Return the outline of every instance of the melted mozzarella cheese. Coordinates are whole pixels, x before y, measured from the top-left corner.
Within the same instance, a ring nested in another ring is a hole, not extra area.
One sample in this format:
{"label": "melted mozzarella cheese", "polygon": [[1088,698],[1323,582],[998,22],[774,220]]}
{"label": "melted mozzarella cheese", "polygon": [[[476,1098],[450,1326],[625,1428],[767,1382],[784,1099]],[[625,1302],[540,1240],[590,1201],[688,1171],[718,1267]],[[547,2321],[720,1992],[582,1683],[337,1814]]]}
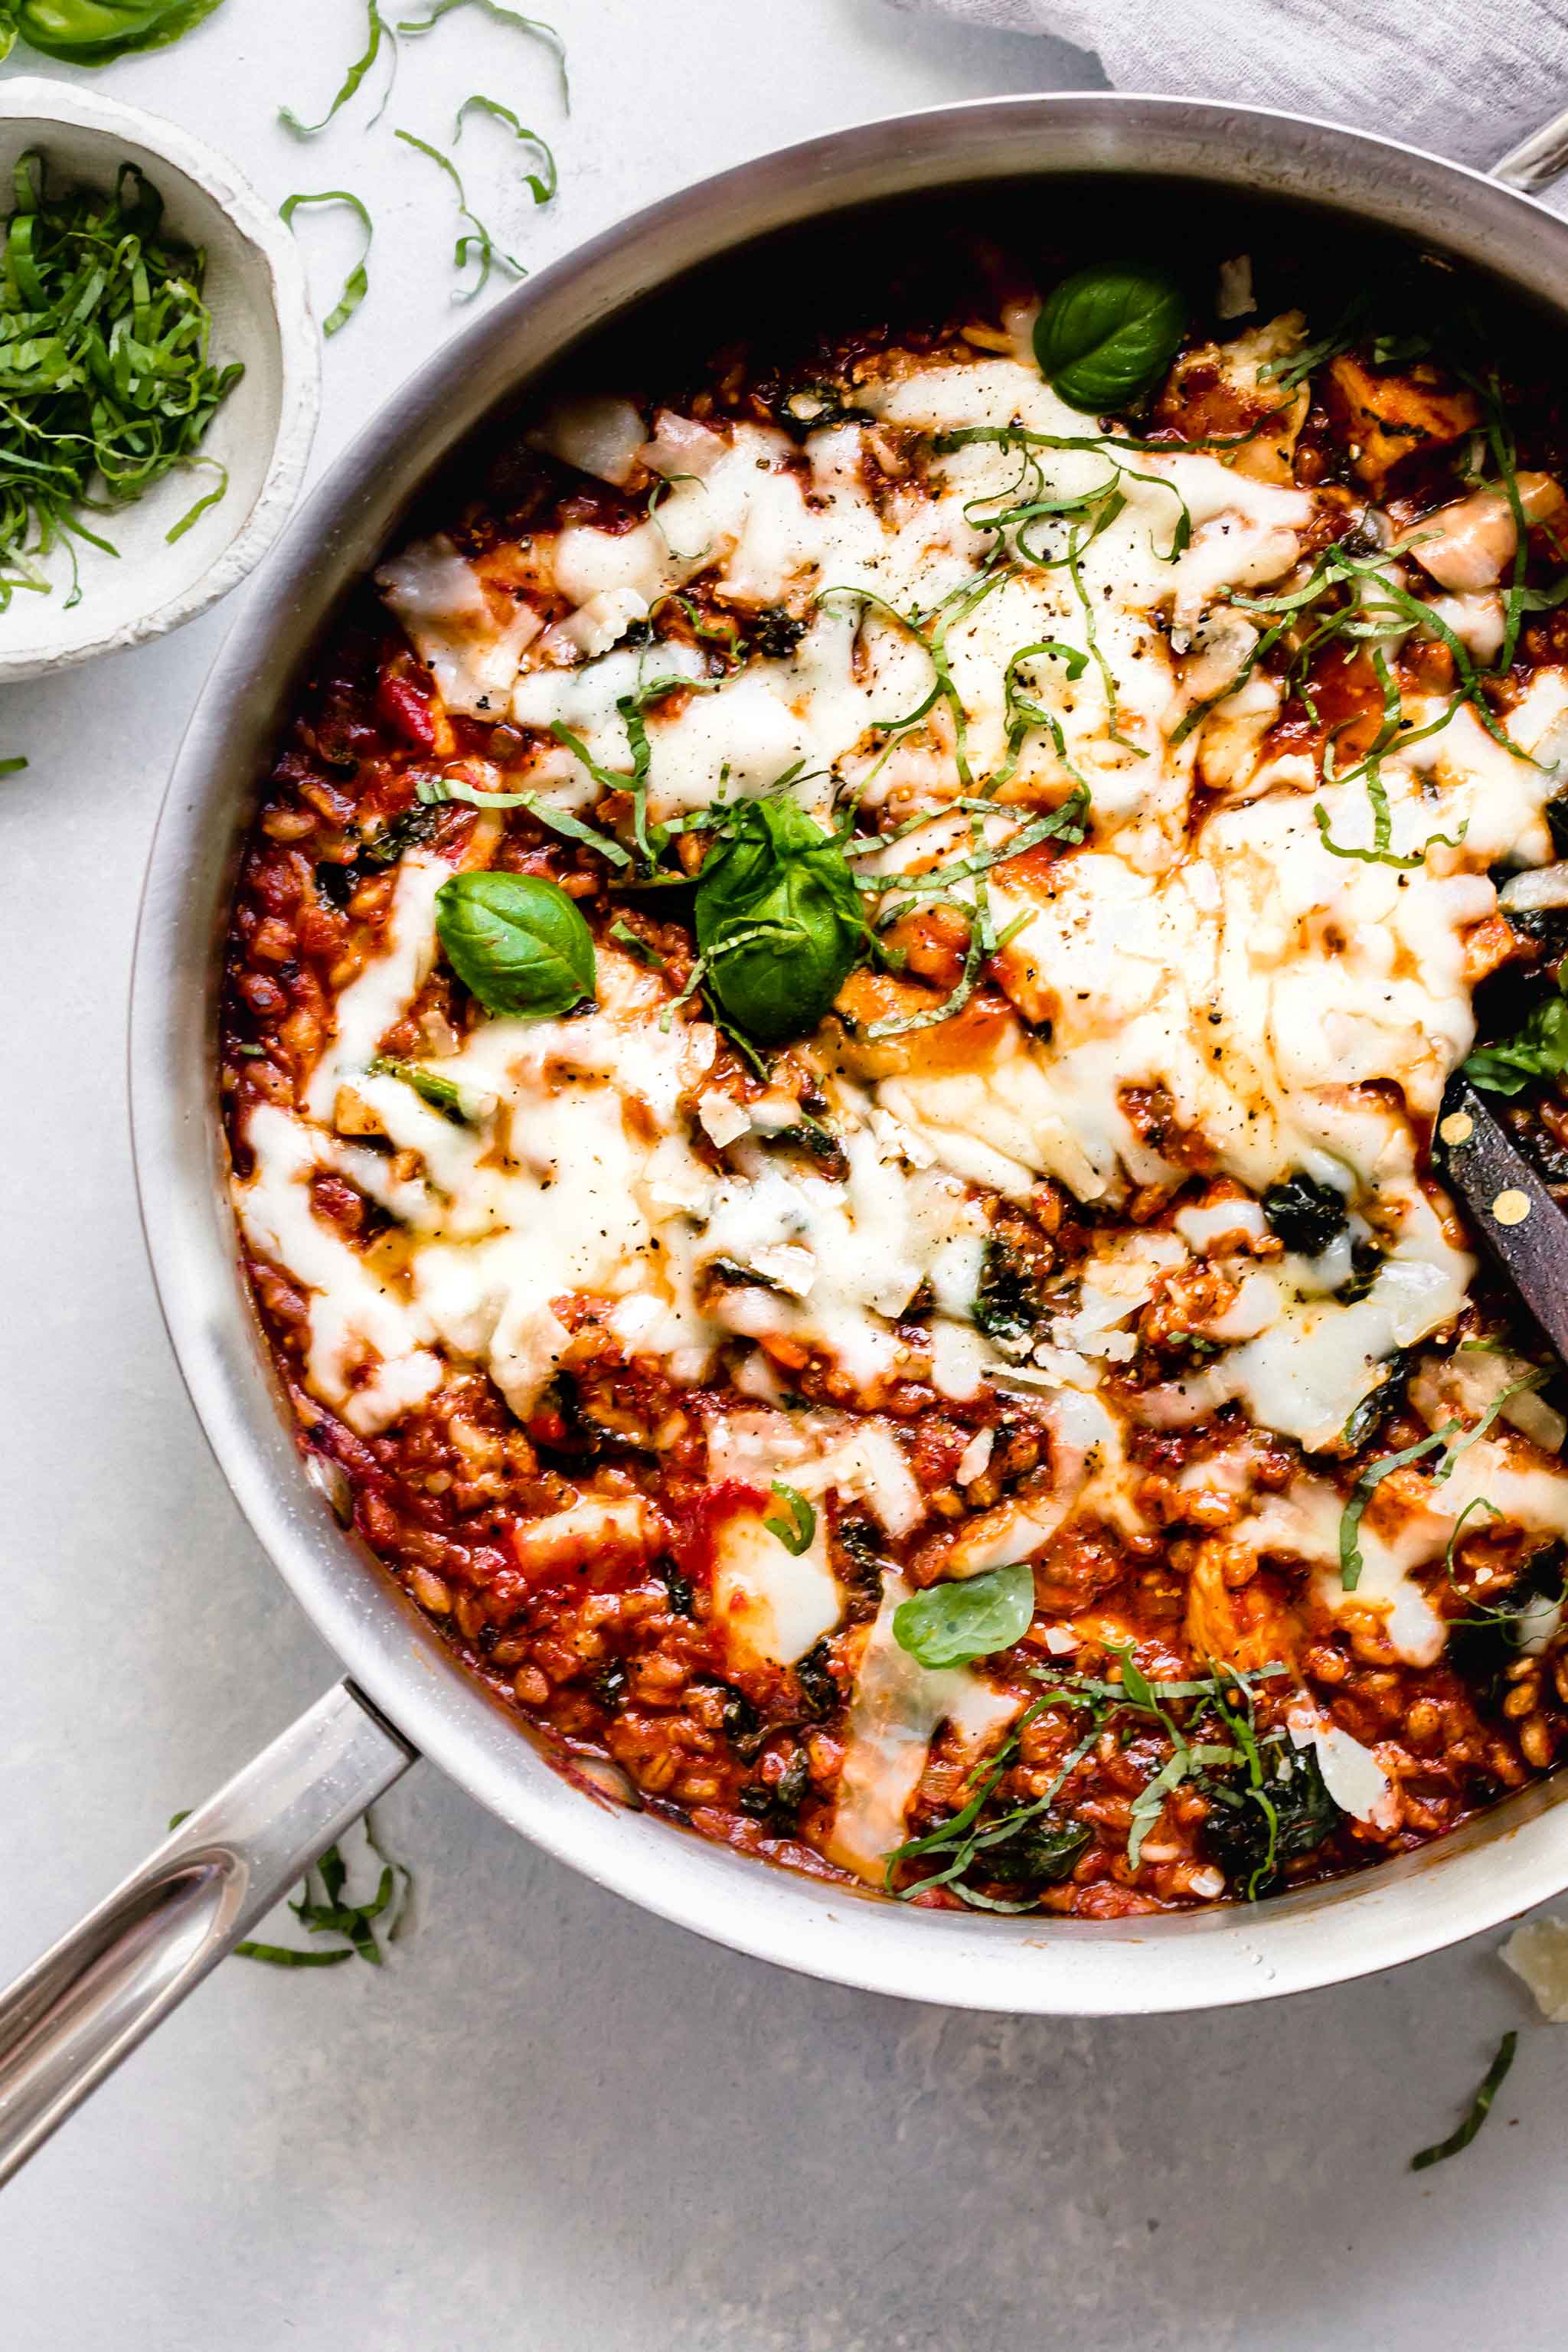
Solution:
{"label": "melted mozzarella cheese", "polygon": [[[710,1476],[869,1509],[894,1540],[919,1528],[926,1508],[891,1423],[785,1408],[787,1370],[817,1354],[871,1407],[903,1379],[973,1400],[992,1382],[1025,1391],[1049,1432],[1051,1486],[964,1521],[946,1549],[953,1576],[1034,1558],[1073,1519],[1147,1535],[1112,1375],[1138,1355],[1137,1318],[1165,1286],[1219,1272],[1223,1304],[1193,1314],[1214,1360],[1135,1400],[1144,1423],[1194,1424],[1229,1402],[1310,1450],[1330,1444],[1393,1355],[1452,1323],[1475,1270],[1416,1181],[1417,1145],[1473,1035],[1466,940],[1498,903],[1489,868],[1552,856],[1543,812],[1568,740],[1568,678],[1543,669],[1508,717],[1519,758],[1461,709],[1405,696],[1414,740],[1381,763],[1396,865],[1338,854],[1373,840],[1365,779],[1322,786],[1304,753],[1268,750],[1282,690],[1263,667],[1225,696],[1258,646],[1258,621],[1229,601],[1289,576],[1316,509],[1311,495],[1202,453],[1033,446],[1042,504],[1024,560],[1001,562],[982,518],[1017,498],[1020,451],[983,438],[943,448],[930,437],[1013,426],[1070,443],[1083,428],[1025,360],[902,357],[856,392],[873,418],[792,437],[755,422],[715,424],[590,399],[548,421],[543,446],[616,483],[667,480],[656,511],[626,530],[579,524],[527,542],[528,602],[438,538],[408,548],[376,576],[451,709],[510,717],[527,735],[526,782],[564,812],[595,804],[604,770],[630,775],[640,693],[658,679],[685,684],[641,713],[648,814],[667,820],[780,783],[825,820],[844,792],[931,820],[861,861],[883,879],[1004,842],[1010,822],[1089,785],[1088,837],[1055,858],[997,864],[984,883],[1010,1013],[877,1042],[858,1034],[805,1046],[847,1171],[831,1179],[767,1140],[799,1116],[792,1097],[742,1104],[715,1082],[713,1029],[668,1007],[663,981],[602,947],[595,1008],[564,1021],[485,1020],[429,1069],[458,1088],[459,1123],[371,1064],[432,969],[441,859],[405,857],[380,944],[347,989],[298,1115],[265,1104],[249,1114],[252,1172],[235,1188],[248,1241],[307,1294],[307,1383],[362,1432],[391,1427],[458,1367],[482,1366],[520,1417],[531,1412],[571,1347],[567,1299],[584,1297],[612,1339],[685,1387],[725,1379],[763,1409],[706,1412]],[[1568,1479],[1506,1441],[1472,1445],[1422,1507],[1366,1516],[1360,1590],[1342,1591],[1339,1491],[1310,1473],[1248,1504],[1224,1540],[1303,1565],[1324,1611],[1379,1624],[1397,1655],[1429,1664],[1447,1630],[1425,1590],[1467,1502],[1481,1496],[1520,1527],[1568,1536]],[[889,1577],[859,1665],[830,1853],[879,1881],[940,1724],[978,1747],[1016,1710],[973,1669],[928,1673],[891,1636],[902,1582]],[[754,1511],[731,1514],[716,1537],[717,1622],[740,1659],[789,1665],[842,1618],[822,1507],[809,1545],[794,1556]],[[972,1318],[995,1195],[1023,1202],[1046,1177],[1100,1212],[1093,1241],[1026,1363],[994,1349]],[[780,605],[804,625],[791,652],[722,665],[689,642],[628,643],[634,626],[695,580],[741,617]],[[1344,1234],[1315,1261],[1275,1251],[1258,1195],[1296,1171],[1336,1189],[1352,1213]],[[522,1529],[519,1546],[658,1543],[643,1507],[587,1504]],[[1305,1726],[1338,1801],[1376,1822],[1387,1794],[1380,1767],[1334,1726]],[[1249,1197],[1181,1210],[1173,1234],[1114,1221],[1142,1188],[1175,1189],[1197,1166],[1235,1180]],[[396,1233],[362,1253],[313,1209],[311,1181],[341,1173],[393,1218]],[[1124,503],[1081,543],[1058,507],[1116,476]],[[1342,1301],[1353,1241],[1376,1242],[1383,1263],[1362,1299]],[[1245,1499],[1251,1474],[1242,1449],[1193,1476]],[[954,809],[1008,760],[995,810]],[[1008,683],[1012,679],[1050,719],[1018,731]],[[973,1438],[960,1470],[980,1475],[989,1447]],[[941,671],[923,639],[943,613]],[[975,909],[973,877],[943,894]],[[1465,611],[1479,644],[1496,615]]]}
{"label": "melted mozzarella cheese", "polygon": [[911,1593],[901,1578],[889,1576],[858,1667],[846,1735],[846,1749],[826,1853],[841,1866],[879,1885],[883,1882],[889,1854],[904,1839],[904,1815],[923,1772],[932,1737],[945,1720],[964,1748],[978,1750],[994,1738],[1018,1712],[1018,1702],[995,1689],[970,1667],[928,1670],[898,1644],[891,1627],[894,1612]]}
{"label": "melted mozzarella cheese", "polygon": [[[906,1535],[923,1516],[923,1504],[889,1423],[822,1412],[794,1416],[766,1411],[718,1414],[708,1423],[708,1469],[710,1484],[734,1480],[766,1490],[780,1482],[815,1506],[833,1493],[841,1506],[862,1502],[891,1537]],[[761,1511],[739,1510],[723,1520],[716,1537],[713,1591],[731,1643],[773,1664],[792,1664],[838,1622],[843,1598],[829,1562],[827,1512],[815,1508],[810,1540],[795,1553],[765,1523],[771,1517],[792,1523],[786,1497]]]}
{"label": "melted mozzarella cheese", "polygon": [[506,600],[488,594],[479,575],[447,539],[439,537],[410,547],[381,567],[375,577],[385,601],[403,624],[449,708],[495,720],[505,715],[508,697],[524,648],[539,635],[542,624],[532,607],[521,602],[496,610]]}
{"label": "melted mozzarella cheese", "polygon": [[[1429,1202],[1407,1178],[1387,1187],[1381,1201],[1393,1244],[1365,1297],[1349,1305],[1316,1294],[1312,1262],[1291,1256],[1247,1275],[1244,1295],[1254,1308],[1255,1334],[1186,1380],[1143,1392],[1137,1407],[1142,1418],[1165,1427],[1197,1422],[1238,1398],[1253,1419],[1316,1450],[1332,1444],[1360,1401],[1380,1383],[1388,1357],[1452,1322],[1464,1305],[1476,1261],[1451,1244]],[[1221,1325],[1205,1325],[1221,1338],[1244,1336]]]}
{"label": "melted mozzarella cheese", "polygon": [[1326,1792],[1342,1811],[1383,1829],[1396,1827],[1400,1811],[1391,1781],[1370,1749],[1312,1706],[1303,1706],[1287,1717],[1291,1740],[1298,1750],[1312,1748]]}

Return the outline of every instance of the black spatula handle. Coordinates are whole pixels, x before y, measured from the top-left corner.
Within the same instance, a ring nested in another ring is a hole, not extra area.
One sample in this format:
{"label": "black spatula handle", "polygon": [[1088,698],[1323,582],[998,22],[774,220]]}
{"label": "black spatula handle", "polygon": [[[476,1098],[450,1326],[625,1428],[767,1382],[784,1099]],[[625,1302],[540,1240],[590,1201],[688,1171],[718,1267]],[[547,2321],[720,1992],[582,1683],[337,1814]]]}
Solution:
{"label": "black spatula handle", "polygon": [[1446,1093],[1435,1139],[1435,1152],[1450,1187],[1468,1208],[1474,1228],[1560,1355],[1568,1360],[1568,1219],[1531,1162],[1522,1154],[1477,1089],[1461,1076],[1454,1076]]}

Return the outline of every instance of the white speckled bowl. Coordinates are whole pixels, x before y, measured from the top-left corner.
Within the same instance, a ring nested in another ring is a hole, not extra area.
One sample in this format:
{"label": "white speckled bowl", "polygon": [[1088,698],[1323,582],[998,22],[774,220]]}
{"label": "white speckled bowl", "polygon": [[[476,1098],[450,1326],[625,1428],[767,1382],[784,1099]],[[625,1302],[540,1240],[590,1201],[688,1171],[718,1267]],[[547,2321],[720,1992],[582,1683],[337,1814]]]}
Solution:
{"label": "white speckled bowl", "polygon": [[139,500],[89,524],[120,550],[117,560],[80,544],[81,599],[66,609],[68,564],[55,556],[46,568],[54,585],[49,594],[18,592],[0,617],[0,682],[47,672],[149,640],[185,623],[229,592],[253,569],[282,530],[300,490],[320,405],[320,348],[300,257],[289,231],[230,163],[176,126],[132,107],[58,80],[25,77],[0,83],[0,215],[9,215],[12,166],[23,151],[37,147],[47,160],[51,188],[74,183],[110,187],[122,160],[135,163],[164,198],[166,226],[181,239],[207,252],[205,296],[214,316],[213,357],[244,362],[245,374],[222,404],[201,446],[230,472],[226,493],[171,546],[166,532],[216,479],[207,470],[175,469]]}

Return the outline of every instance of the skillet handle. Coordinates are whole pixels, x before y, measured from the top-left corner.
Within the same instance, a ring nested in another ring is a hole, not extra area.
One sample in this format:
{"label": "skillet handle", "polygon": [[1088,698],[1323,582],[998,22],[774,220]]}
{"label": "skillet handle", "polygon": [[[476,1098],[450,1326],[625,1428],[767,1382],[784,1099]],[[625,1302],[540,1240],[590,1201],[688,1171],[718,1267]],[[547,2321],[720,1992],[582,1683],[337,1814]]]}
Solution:
{"label": "skillet handle", "polygon": [[1490,165],[1489,175],[1508,186],[1530,194],[1539,194],[1568,171],[1568,108],[1509,150]]}
{"label": "skillet handle", "polygon": [[10,2177],[72,2111],[256,1924],[332,1842],[416,1760],[416,1753],[346,1681],[331,1690],[168,1837],[104,1902],[0,1996],[0,2183]]}

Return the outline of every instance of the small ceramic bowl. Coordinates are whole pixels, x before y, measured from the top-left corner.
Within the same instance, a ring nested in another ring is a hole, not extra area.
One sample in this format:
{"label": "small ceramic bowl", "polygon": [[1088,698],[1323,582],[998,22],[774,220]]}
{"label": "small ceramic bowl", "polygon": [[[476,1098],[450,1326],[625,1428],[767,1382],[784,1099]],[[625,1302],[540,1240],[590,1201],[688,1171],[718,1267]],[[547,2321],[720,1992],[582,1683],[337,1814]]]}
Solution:
{"label": "small ceramic bowl", "polygon": [[175,468],[139,500],[86,520],[119,551],[113,558],[79,541],[81,599],[68,610],[68,566],[54,557],[46,564],[51,593],[16,592],[0,616],[0,681],[37,675],[147,641],[187,622],[232,590],[261,559],[283,527],[301,488],[320,405],[320,345],[300,256],[289,231],[230,163],[174,124],[124,104],[58,80],[25,77],[0,83],[0,218],[11,212],[12,167],[24,151],[37,148],[46,159],[51,192],[73,184],[110,189],[123,160],[136,164],[163,196],[169,232],[206,253],[205,298],[213,315],[214,362],[242,361],[245,372],[216,413],[200,447],[228,468],[227,491],[171,545],[166,532],[216,478],[206,469]]}

